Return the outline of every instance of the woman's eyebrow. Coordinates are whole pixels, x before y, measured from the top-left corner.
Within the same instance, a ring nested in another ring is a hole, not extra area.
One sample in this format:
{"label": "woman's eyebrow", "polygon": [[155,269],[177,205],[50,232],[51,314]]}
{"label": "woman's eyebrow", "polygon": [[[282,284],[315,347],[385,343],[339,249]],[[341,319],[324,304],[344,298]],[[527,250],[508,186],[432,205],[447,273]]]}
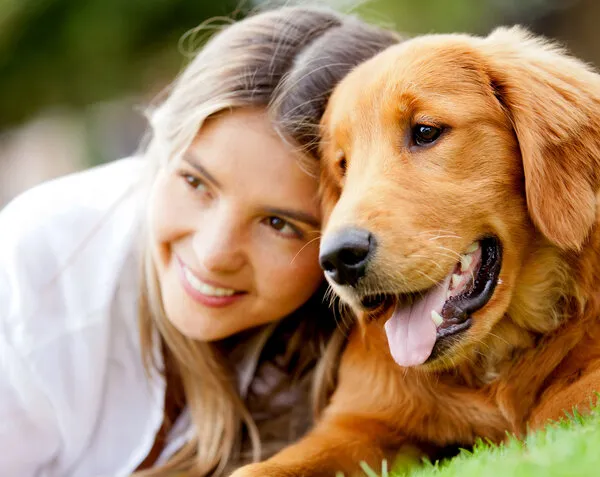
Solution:
{"label": "woman's eyebrow", "polygon": [[283,216],[291,219],[305,223],[312,226],[316,228],[320,228],[321,226],[320,220],[316,217],[309,213],[304,212],[295,210],[276,208],[269,207],[264,210],[269,214],[279,216]]}
{"label": "woman's eyebrow", "polygon": [[205,178],[212,183],[217,187],[221,187],[221,184],[200,164],[197,161],[194,157],[189,155],[185,155],[182,159],[184,161],[189,165],[195,169]]}

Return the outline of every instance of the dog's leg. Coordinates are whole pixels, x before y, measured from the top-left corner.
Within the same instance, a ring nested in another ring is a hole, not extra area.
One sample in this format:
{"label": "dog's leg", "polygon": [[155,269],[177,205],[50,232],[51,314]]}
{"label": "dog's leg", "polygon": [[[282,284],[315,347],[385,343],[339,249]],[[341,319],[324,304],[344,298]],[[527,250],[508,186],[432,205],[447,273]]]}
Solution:
{"label": "dog's leg", "polygon": [[535,430],[541,428],[550,421],[556,421],[570,413],[576,408],[578,412],[584,413],[589,412],[591,405],[597,401],[596,393],[600,391],[600,368],[588,374],[585,374],[576,381],[572,383],[567,383],[555,391],[542,395],[542,399],[539,405],[534,409],[528,422],[530,429]]}
{"label": "dog's leg", "polygon": [[360,466],[361,461],[370,466],[376,473],[380,474],[383,460],[387,459],[391,464],[399,452],[404,452],[415,460],[420,457],[418,449],[408,446],[406,440],[379,422],[354,416],[333,416],[322,421],[306,436],[297,443],[287,448],[264,462],[245,466],[237,470],[231,477],[334,477],[340,472],[349,477],[360,474],[364,475]]}

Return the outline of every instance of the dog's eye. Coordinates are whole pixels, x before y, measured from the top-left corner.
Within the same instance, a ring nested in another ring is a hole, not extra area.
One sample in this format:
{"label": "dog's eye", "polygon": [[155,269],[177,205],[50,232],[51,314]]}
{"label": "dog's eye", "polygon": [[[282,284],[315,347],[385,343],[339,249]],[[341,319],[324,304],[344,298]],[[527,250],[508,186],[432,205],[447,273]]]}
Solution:
{"label": "dog's eye", "polygon": [[344,176],[346,172],[346,167],[347,163],[345,157],[339,161],[338,165],[341,175]]}
{"label": "dog's eye", "polygon": [[343,151],[339,150],[336,155],[337,164],[338,170],[341,176],[344,177],[346,173],[346,169],[347,163],[345,155]]}
{"label": "dog's eye", "polygon": [[422,124],[418,124],[413,127],[412,134],[413,140],[416,145],[422,146],[430,144],[437,140],[440,135],[442,131],[440,128],[428,125]]}

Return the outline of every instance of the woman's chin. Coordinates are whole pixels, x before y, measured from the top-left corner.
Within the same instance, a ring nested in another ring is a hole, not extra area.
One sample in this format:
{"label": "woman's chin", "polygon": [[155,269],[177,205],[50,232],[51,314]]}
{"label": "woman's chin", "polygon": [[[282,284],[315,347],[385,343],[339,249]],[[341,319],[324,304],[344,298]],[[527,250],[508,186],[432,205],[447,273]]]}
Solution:
{"label": "woman's chin", "polygon": [[198,312],[194,313],[177,312],[169,313],[167,310],[167,319],[181,334],[190,339],[194,340],[207,342],[219,340],[227,337],[234,333],[229,327],[223,325],[222,321],[203,315],[199,316]]}

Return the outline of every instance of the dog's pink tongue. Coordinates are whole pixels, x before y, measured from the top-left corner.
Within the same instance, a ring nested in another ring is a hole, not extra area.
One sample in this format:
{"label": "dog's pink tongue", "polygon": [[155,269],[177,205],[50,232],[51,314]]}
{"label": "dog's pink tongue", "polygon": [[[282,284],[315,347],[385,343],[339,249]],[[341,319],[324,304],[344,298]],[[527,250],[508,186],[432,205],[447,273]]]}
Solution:
{"label": "dog's pink tongue", "polygon": [[405,306],[397,305],[392,315],[384,325],[391,354],[397,364],[404,367],[414,366],[424,363],[432,352],[436,339],[436,326],[431,317],[431,311],[434,310],[440,313],[445,302],[451,276],[448,276],[446,280],[433,288],[411,305]]}

